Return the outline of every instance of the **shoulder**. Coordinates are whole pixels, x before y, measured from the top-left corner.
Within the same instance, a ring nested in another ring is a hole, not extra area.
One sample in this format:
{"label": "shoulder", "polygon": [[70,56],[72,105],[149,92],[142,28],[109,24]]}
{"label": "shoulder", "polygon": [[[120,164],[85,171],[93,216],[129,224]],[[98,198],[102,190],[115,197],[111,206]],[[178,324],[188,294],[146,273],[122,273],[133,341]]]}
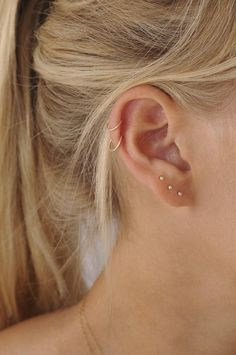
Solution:
{"label": "shoulder", "polygon": [[83,331],[77,310],[74,306],[70,308],[61,310],[36,317],[18,324],[0,332],[0,354],[9,355],[33,355],[85,355],[89,355],[87,348],[87,344],[83,334]]}

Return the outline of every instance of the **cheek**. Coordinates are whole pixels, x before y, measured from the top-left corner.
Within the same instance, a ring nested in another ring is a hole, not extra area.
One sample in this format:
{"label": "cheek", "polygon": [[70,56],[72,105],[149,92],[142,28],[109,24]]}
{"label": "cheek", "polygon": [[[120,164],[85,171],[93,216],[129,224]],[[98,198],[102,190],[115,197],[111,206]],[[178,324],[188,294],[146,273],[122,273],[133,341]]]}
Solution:
{"label": "cheek", "polygon": [[229,209],[236,212],[235,206],[236,192],[236,126],[234,130],[233,127],[227,124],[221,124],[214,132],[214,134],[210,142],[212,151],[212,155],[209,162],[209,188],[216,201],[218,201],[218,209],[224,209],[224,214],[228,214]]}
{"label": "cheek", "polygon": [[197,159],[198,167],[196,193],[197,195],[196,206],[197,215],[199,226],[215,239],[220,247],[222,243],[225,247],[233,248],[236,253],[236,165],[236,129],[234,130],[227,124],[222,126],[214,127],[214,129],[206,131],[203,143],[199,148]]}

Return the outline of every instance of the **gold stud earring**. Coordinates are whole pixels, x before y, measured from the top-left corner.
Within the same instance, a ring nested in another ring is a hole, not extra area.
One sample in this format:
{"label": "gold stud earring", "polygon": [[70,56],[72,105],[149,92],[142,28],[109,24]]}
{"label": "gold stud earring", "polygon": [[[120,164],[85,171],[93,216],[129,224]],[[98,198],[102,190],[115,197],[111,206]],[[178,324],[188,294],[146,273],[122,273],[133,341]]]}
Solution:
{"label": "gold stud earring", "polygon": [[[159,180],[163,181],[164,179],[165,181],[165,177],[162,175],[160,175],[159,178]],[[168,190],[172,190],[173,188],[173,186],[171,185],[169,185],[167,186]],[[180,191],[178,191],[177,194],[179,196],[183,196],[183,193]]]}
{"label": "gold stud earring", "polygon": [[[118,143],[117,143],[116,147],[112,148],[113,143],[111,139],[110,140],[109,147],[109,151],[111,152],[115,152],[118,148],[120,145],[122,140],[122,136],[121,136]],[[121,124],[122,121],[120,121],[115,127],[111,128],[108,127],[109,122],[108,124],[107,122],[107,128],[109,131],[113,131],[117,129]]]}

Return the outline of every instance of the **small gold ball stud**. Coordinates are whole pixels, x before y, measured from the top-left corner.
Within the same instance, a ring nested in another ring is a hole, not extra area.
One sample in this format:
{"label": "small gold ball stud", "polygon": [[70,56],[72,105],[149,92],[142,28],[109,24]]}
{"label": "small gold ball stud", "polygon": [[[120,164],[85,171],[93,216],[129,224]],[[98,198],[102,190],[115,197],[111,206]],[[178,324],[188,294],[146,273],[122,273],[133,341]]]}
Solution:
{"label": "small gold ball stud", "polygon": [[173,186],[172,185],[168,185],[168,189],[171,190],[173,189]]}
{"label": "small gold ball stud", "polygon": [[180,191],[178,191],[177,194],[179,196],[183,196],[183,193]]}
{"label": "small gold ball stud", "polygon": [[164,176],[159,176],[159,178],[162,182],[164,180]]}

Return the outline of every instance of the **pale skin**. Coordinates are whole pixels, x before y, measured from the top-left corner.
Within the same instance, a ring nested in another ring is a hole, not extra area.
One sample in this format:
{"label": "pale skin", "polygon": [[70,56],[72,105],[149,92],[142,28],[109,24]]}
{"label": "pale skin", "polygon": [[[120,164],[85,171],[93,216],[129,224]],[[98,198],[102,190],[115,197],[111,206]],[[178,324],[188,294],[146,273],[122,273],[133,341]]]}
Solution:
{"label": "pale skin", "polygon": [[[109,118],[109,126],[113,127],[122,120],[122,125],[110,134],[115,146],[122,134],[122,142],[115,154],[120,163],[128,195],[127,218],[119,233],[118,243],[110,257],[112,268],[112,323],[109,322],[108,292],[103,272],[87,295],[85,314],[104,355],[159,355],[232,355],[236,353],[236,213],[235,205],[236,195],[236,108],[233,103],[222,110],[218,106],[213,113],[199,114],[183,110],[164,92],[149,85],[140,85],[123,93],[115,103]],[[60,355],[85,355],[89,354],[80,324],[79,305],[21,323],[0,333],[0,354],[9,355]],[[167,185],[172,185],[174,189],[168,190]],[[179,190],[184,196],[177,196]],[[158,179],[161,174],[165,180]]]}

